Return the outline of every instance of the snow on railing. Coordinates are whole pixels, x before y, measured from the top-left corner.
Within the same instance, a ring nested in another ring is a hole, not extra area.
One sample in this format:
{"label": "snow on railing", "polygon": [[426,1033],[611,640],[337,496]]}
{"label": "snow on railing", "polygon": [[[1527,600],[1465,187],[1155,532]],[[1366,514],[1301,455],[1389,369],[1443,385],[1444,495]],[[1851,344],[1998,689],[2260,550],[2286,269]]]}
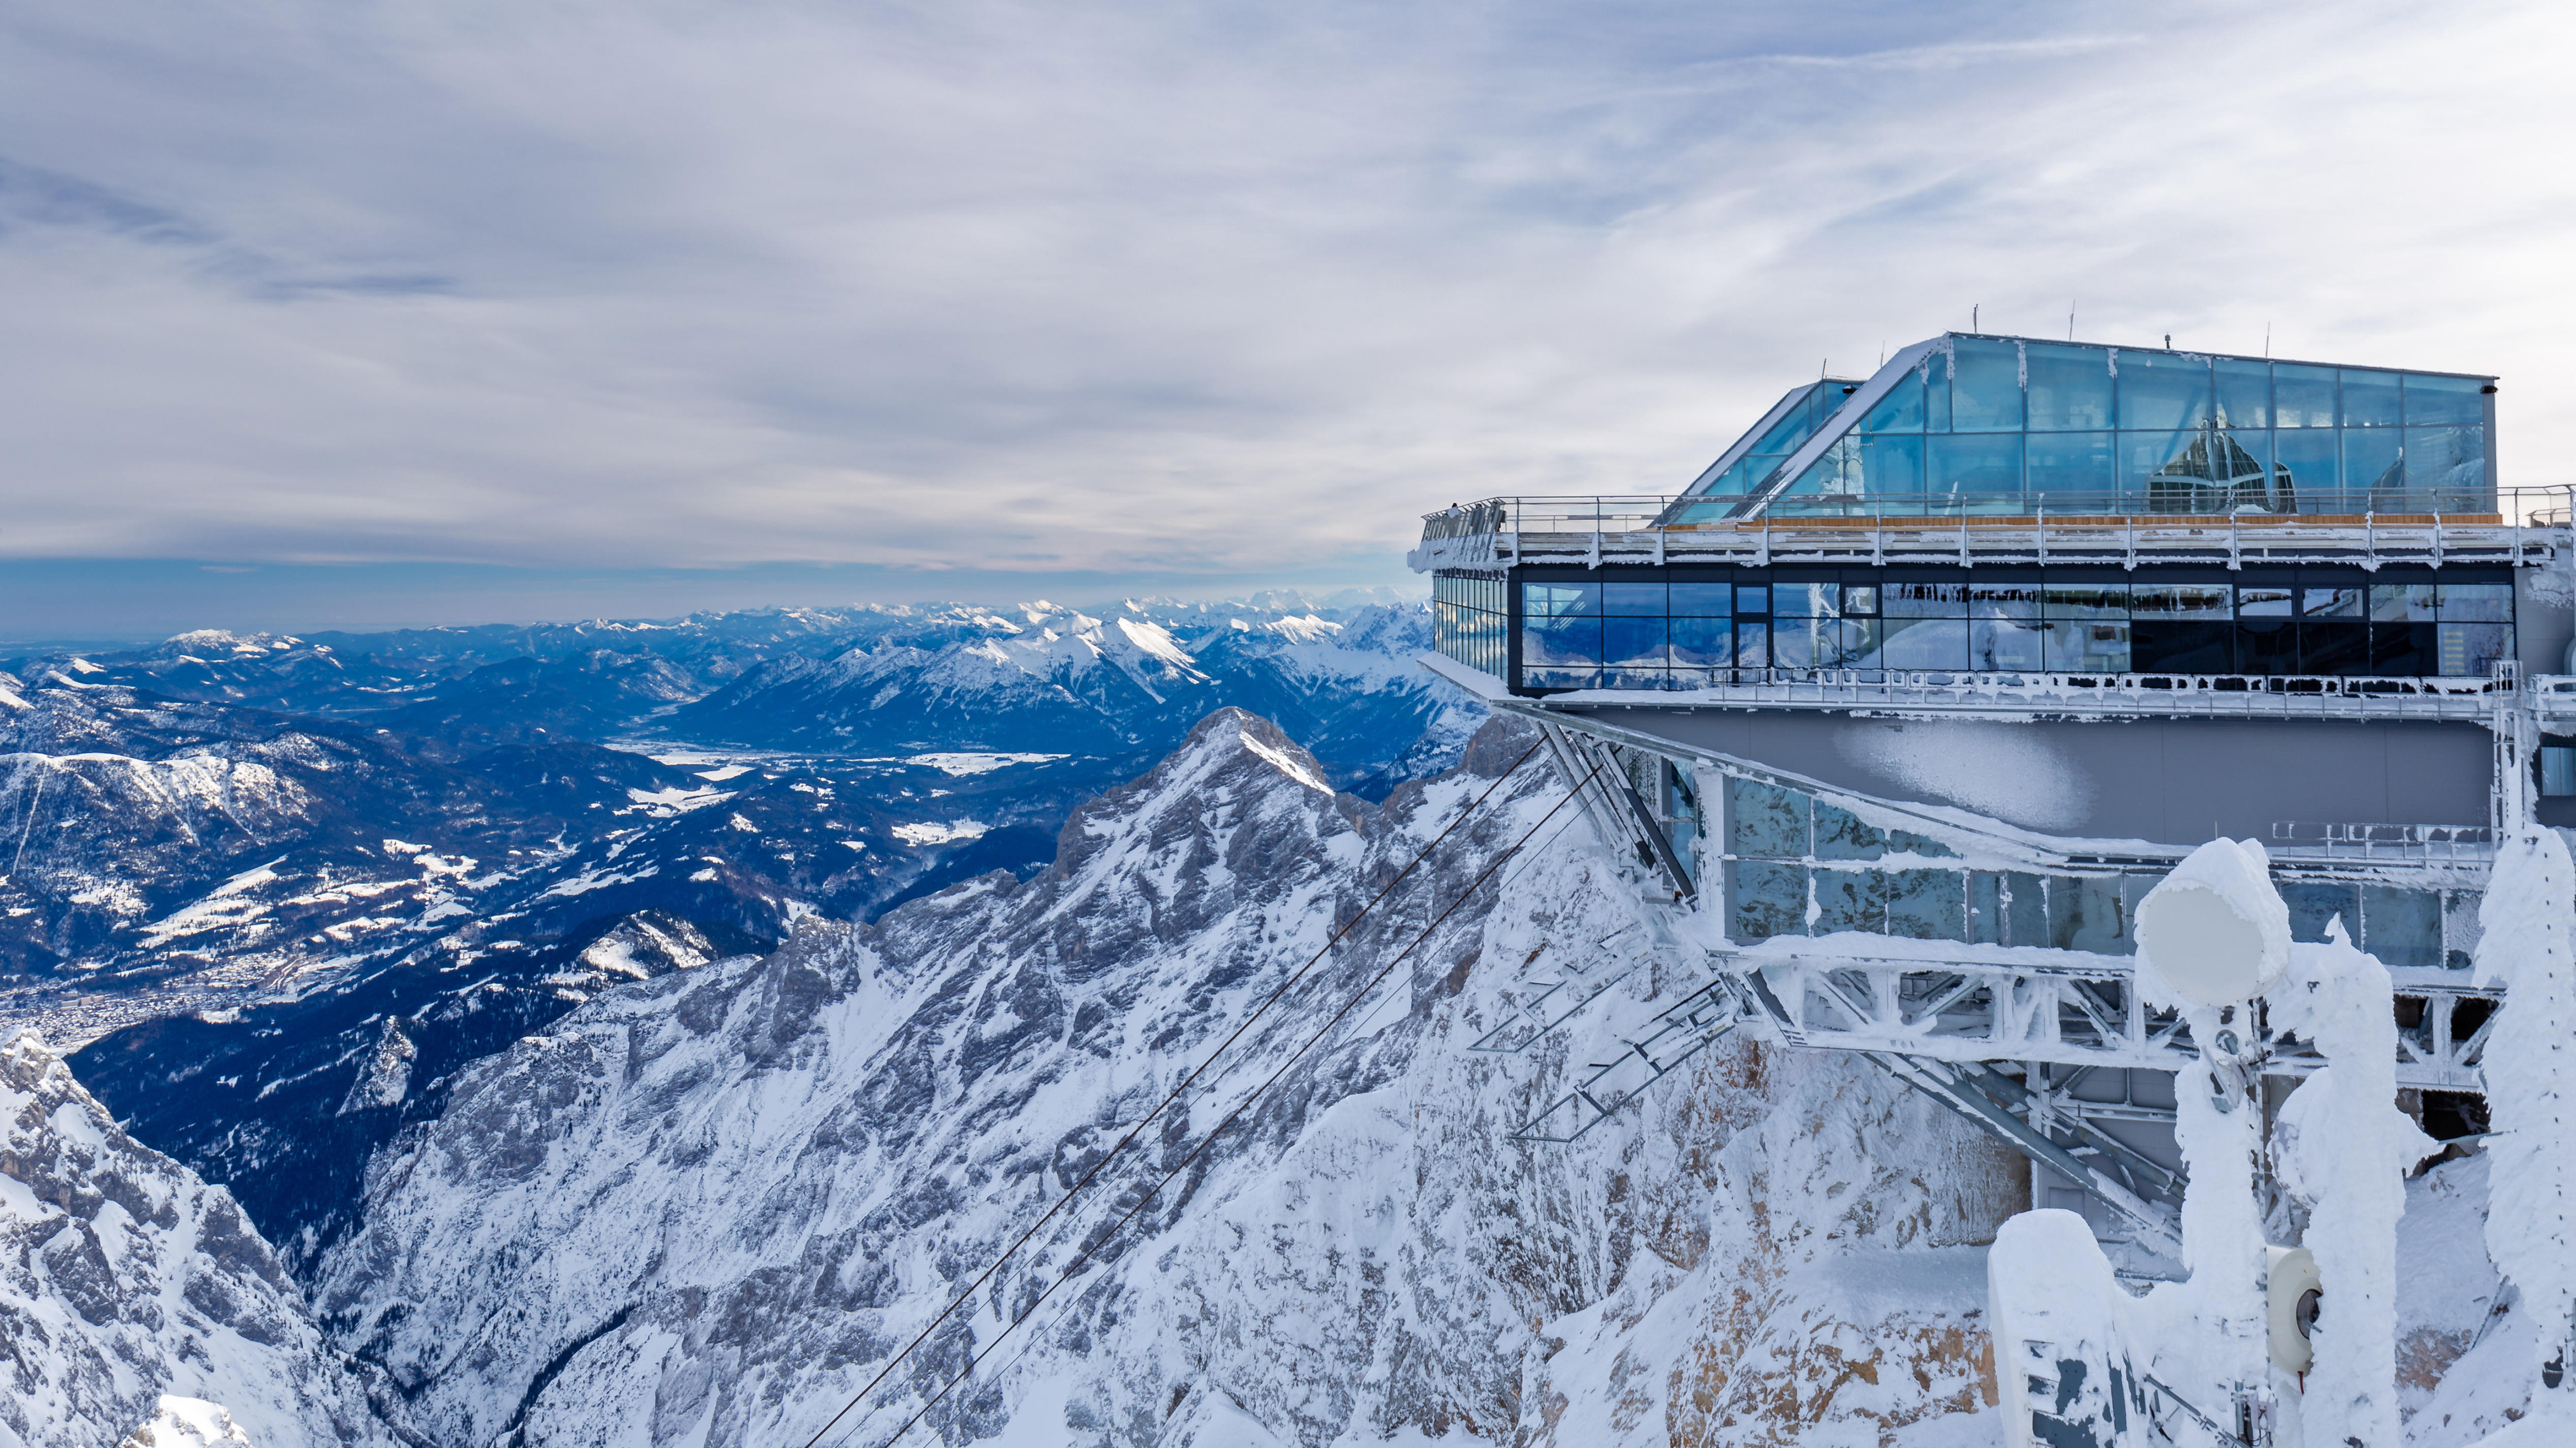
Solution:
{"label": "snow on railing", "polygon": [[1578,689],[1544,696],[1549,705],[1623,705],[1665,708],[1730,707],[1833,710],[1926,708],[1952,712],[2070,713],[2243,718],[2388,718],[2485,720],[2511,684],[2488,677],[2393,677],[2190,674],[2077,675],[2073,674],[1908,672],[1889,670],[1740,670],[1738,680],[1685,690]]}

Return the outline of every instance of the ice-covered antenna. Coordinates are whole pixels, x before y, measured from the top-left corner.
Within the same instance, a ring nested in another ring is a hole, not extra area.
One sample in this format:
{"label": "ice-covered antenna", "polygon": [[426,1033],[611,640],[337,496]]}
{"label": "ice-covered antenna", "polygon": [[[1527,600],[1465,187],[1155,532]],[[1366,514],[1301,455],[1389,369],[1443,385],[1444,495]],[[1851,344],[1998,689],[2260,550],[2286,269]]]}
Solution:
{"label": "ice-covered antenna", "polygon": [[2139,951],[2156,973],[2176,994],[2198,1005],[2217,1008],[2258,997],[2278,981],[2290,962],[2290,936],[2286,905],[2270,883],[2261,847],[2221,838],[2199,847],[2144,897],[2138,908],[2136,934]]}

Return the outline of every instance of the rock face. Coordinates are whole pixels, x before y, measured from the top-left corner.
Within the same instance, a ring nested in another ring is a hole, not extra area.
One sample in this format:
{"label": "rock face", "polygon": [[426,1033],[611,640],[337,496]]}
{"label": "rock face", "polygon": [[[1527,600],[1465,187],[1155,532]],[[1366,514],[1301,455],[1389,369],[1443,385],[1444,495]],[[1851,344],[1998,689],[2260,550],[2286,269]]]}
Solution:
{"label": "rock face", "polygon": [[222,1404],[228,1421],[261,1446],[392,1442],[366,1402],[365,1375],[330,1349],[305,1313],[301,1294],[228,1194],[126,1136],[34,1034],[21,1032],[0,1047],[0,1378],[0,1446],[23,1448],[112,1443],[141,1424],[155,1445],[187,1442],[179,1432],[207,1417],[186,1409],[159,1428],[168,1401],[199,1398]]}
{"label": "rock face", "polygon": [[1528,761],[1337,945],[1325,942],[1535,743],[1520,725],[1490,724],[1452,774],[1397,788],[1381,808],[1329,790],[1315,761],[1264,720],[1222,710],[1151,774],[1077,811],[1045,873],[971,881],[860,927],[807,921],[784,949],[615,989],[461,1078],[443,1115],[377,1159],[362,1231],[323,1258],[319,1300],[337,1342],[392,1374],[426,1433],[442,1444],[804,1443],[1309,958],[1322,958],[1226,1056],[839,1426],[877,1443],[986,1352],[928,1417],[947,1442],[1310,1445],[1420,1433],[1538,1444],[1882,1442],[1953,1423],[1985,1402],[1981,1240],[2027,1197],[2010,1158],[1860,1062],[1723,1041],[1630,1112],[1566,1148],[1512,1143],[1508,1134],[1674,993],[1652,966],[1629,975],[1600,1026],[1511,1057],[1470,1051],[1530,979],[1635,951],[1635,916],[1561,799],[1542,755]]}

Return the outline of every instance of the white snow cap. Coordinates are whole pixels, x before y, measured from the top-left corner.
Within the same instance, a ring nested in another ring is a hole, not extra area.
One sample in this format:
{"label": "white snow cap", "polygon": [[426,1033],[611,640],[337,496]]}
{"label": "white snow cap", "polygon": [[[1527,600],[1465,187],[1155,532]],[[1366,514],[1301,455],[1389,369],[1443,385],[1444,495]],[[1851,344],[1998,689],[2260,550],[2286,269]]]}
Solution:
{"label": "white snow cap", "polygon": [[251,1440],[233,1420],[228,1410],[219,1404],[202,1399],[165,1395],[161,1396],[155,1417],[126,1436],[117,1448],[248,1448]]}
{"label": "white snow cap", "polygon": [[2146,895],[2138,907],[2137,946],[2158,979],[2183,1000],[2215,1008],[2262,994],[2278,982],[2290,963],[2291,943],[2287,907],[2268,877],[2268,856],[2259,842],[2219,839],[2200,846]]}

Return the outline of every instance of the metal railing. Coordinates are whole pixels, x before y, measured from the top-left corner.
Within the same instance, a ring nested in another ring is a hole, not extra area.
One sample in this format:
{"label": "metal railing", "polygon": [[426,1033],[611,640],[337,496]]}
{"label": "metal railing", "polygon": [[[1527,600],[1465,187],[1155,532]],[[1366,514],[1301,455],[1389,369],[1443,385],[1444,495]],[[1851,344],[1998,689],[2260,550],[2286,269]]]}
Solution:
{"label": "metal railing", "polygon": [[2485,721],[2514,684],[2491,677],[2395,677],[2202,674],[2082,674],[1913,672],[1863,669],[1826,670],[1747,669],[1730,671],[1736,677],[1689,689],[1580,688],[1545,696],[1554,705],[1651,702],[1655,707],[1750,707],[1825,710],[1931,708],[1946,712],[2067,713],[2240,718],[2394,718]]}

